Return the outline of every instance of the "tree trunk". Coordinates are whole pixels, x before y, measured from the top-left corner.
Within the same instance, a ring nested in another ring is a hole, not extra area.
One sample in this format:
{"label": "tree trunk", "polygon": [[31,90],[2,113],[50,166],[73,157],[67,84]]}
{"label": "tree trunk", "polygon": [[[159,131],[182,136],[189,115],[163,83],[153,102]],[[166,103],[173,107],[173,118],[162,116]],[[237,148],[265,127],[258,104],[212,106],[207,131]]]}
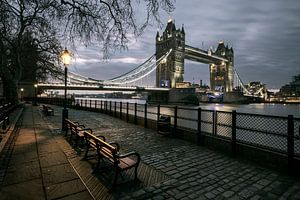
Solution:
{"label": "tree trunk", "polygon": [[14,104],[18,103],[18,91],[17,93],[18,85],[18,81],[16,80],[11,80],[3,78],[3,94],[6,99],[7,102],[10,102]]}

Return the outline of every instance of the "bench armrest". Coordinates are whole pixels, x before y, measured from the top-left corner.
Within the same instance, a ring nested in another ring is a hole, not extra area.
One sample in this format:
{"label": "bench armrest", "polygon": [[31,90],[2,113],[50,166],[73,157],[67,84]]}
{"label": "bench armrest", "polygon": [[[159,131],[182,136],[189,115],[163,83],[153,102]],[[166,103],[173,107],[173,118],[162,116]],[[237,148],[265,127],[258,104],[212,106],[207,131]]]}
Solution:
{"label": "bench armrest", "polygon": [[91,134],[93,134],[93,132],[91,128],[84,128],[81,130],[78,131],[90,131]]}
{"label": "bench armrest", "polygon": [[120,149],[120,145],[116,142],[109,142],[109,144],[115,147],[118,152]]}
{"label": "bench armrest", "polygon": [[78,124],[77,126],[81,128],[85,128],[86,127],[82,124]]}
{"label": "bench armrest", "polygon": [[124,158],[132,156],[136,157],[136,161],[138,165],[139,163],[141,159],[140,160],[140,155],[136,152],[127,152],[129,153],[122,154],[117,157],[122,158]]}
{"label": "bench armrest", "polygon": [[99,138],[104,141],[106,141],[106,140],[105,136],[101,135],[97,135],[93,134],[98,138]]}

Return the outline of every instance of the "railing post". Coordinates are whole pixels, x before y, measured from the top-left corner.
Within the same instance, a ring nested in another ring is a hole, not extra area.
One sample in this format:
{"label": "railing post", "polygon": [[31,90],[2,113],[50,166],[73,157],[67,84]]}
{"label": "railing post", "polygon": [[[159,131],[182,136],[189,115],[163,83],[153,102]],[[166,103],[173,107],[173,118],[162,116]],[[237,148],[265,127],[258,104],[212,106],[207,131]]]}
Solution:
{"label": "railing post", "polygon": [[137,124],[137,103],[135,103],[134,106],[135,106],[134,113],[134,123]]}
{"label": "railing post", "polygon": [[87,110],[87,99],[85,99],[85,110]]}
{"label": "railing post", "polygon": [[81,109],[83,105],[83,100],[81,98],[80,100],[80,105]]}
{"label": "railing post", "polygon": [[120,119],[122,119],[122,104],[123,104],[121,100],[120,105]]}
{"label": "railing post", "polygon": [[117,102],[115,100],[114,105],[114,117],[116,117],[117,116],[116,111]]}
{"label": "railing post", "polygon": [[109,115],[112,115],[112,101],[109,101]]}
{"label": "railing post", "polygon": [[294,122],[293,115],[288,115],[288,131],[287,144],[288,162],[288,172],[289,174],[293,174],[294,170],[294,152]]}
{"label": "railing post", "polygon": [[95,106],[95,110],[97,113],[97,106],[98,100],[95,100],[95,104],[94,108]]}
{"label": "railing post", "polygon": [[91,107],[92,101],[90,98],[89,103],[89,110],[91,110],[92,106]]}
{"label": "railing post", "polygon": [[160,112],[160,104],[158,104],[157,109],[157,131],[159,131],[159,126]]}
{"label": "railing post", "polygon": [[232,156],[235,157],[236,155],[236,112],[234,109],[232,112],[232,136],[231,140],[232,146]]}
{"label": "railing post", "polygon": [[2,124],[2,130],[6,130],[6,123],[5,118]]}
{"label": "railing post", "polygon": [[176,105],[174,108],[174,126],[173,135],[175,135],[177,130],[177,122],[178,112],[178,108]]}
{"label": "railing post", "polygon": [[144,127],[147,128],[147,103],[145,103],[144,108]]}
{"label": "railing post", "polygon": [[108,101],[105,101],[105,114],[108,114]]}
{"label": "railing post", "polygon": [[129,122],[129,102],[127,102],[126,115],[126,121]]}
{"label": "railing post", "polygon": [[212,135],[214,135],[215,137],[216,133],[216,110],[213,110],[212,123]]}
{"label": "railing post", "polygon": [[201,119],[202,121],[201,116],[201,109],[199,106],[198,111],[198,116],[197,131],[198,129],[197,138],[197,144],[200,145],[201,143]]}
{"label": "railing post", "polygon": [[103,108],[101,107],[103,107],[102,103],[103,105],[103,102],[104,101],[100,100],[100,112],[104,111],[103,110]]}

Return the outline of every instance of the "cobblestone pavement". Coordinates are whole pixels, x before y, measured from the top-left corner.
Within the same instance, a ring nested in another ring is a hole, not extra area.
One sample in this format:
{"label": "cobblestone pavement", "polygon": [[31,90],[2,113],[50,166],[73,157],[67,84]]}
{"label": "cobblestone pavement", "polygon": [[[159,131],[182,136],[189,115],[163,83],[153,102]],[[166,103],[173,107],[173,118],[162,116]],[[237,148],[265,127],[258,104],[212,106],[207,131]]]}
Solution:
{"label": "cobblestone pavement", "polygon": [[[300,199],[300,179],[282,174],[256,165],[252,163],[238,160],[218,152],[213,151],[182,140],[162,136],[157,134],[155,131],[131,124],[125,122],[107,115],[98,113],[69,109],[69,118],[75,121],[79,121],[87,127],[92,128],[94,132],[100,133],[106,137],[109,141],[115,141],[119,143],[123,152],[134,151],[138,152],[141,156],[143,164],[148,165],[164,173],[168,178],[164,181],[155,184],[149,187],[144,187],[132,192],[124,193],[117,199],[151,199],[155,200],[164,199],[266,199]],[[48,126],[57,132],[61,126],[61,114],[62,108],[53,106],[55,111],[54,116],[47,116]]]}

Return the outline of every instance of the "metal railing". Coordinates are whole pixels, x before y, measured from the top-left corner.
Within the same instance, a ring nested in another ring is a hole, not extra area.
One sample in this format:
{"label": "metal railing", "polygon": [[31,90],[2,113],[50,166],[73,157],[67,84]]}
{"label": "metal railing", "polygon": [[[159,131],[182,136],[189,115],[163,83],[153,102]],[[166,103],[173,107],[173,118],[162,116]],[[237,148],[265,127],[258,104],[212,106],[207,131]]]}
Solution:
{"label": "metal railing", "polygon": [[[230,112],[224,111],[208,110],[204,109],[164,105],[152,105],[113,101],[75,99],[75,102],[68,101],[69,107],[73,107],[101,112],[114,116],[127,121],[133,118],[133,123],[137,124],[139,119],[143,121],[146,128],[149,120],[158,121],[160,115],[165,115],[171,118],[172,133],[176,133],[179,130],[187,130],[197,135],[197,142],[201,143],[201,136],[205,135],[226,140],[232,143],[232,151],[235,152],[236,148],[236,144],[246,144],[250,146],[256,147],[284,154],[292,158],[296,157],[300,158],[300,118],[296,118],[291,115],[284,117],[244,113],[234,111]],[[46,99],[40,99],[41,102],[62,105],[62,99]]]}

